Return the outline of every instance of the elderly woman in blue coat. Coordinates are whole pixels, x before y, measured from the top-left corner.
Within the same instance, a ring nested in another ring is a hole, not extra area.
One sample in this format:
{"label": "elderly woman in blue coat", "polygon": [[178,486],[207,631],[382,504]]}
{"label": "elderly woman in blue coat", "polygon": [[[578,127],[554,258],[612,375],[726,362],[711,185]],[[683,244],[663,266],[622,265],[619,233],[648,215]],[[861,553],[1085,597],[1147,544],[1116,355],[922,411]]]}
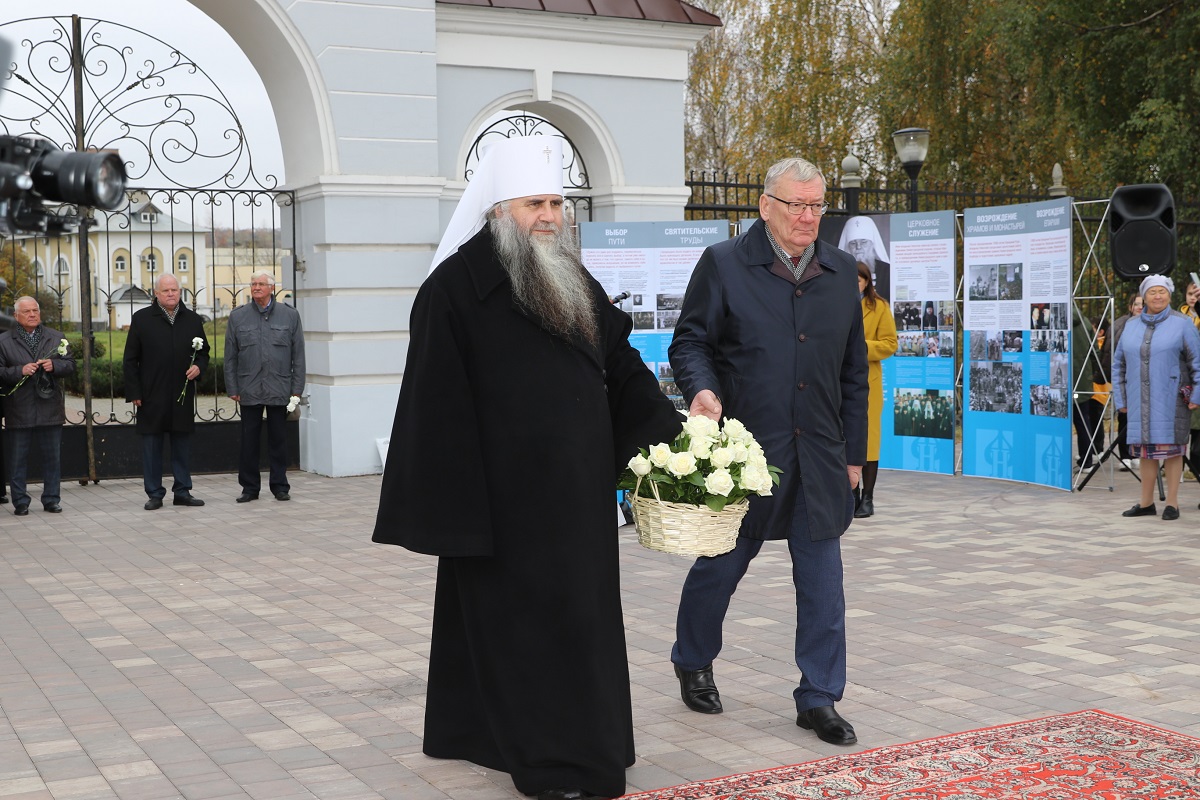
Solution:
{"label": "elderly woman in blue coat", "polygon": [[1166,276],[1152,275],[1143,280],[1139,290],[1144,303],[1142,313],[1129,319],[1113,352],[1113,400],[1118,410],[1128,414],[1127,436],[1132,456],[1140,458],[1141,500],[1122,515],[1128,517],[1157,515],[1152,495],[1160,460],[1164,464],[1167,504],[1162,515],[1163,520],[1179,519],[1177,498],[1184,454],[1190,435],[1190,410],[1200,406],[1200,335],[1191,320],[1169,306],[1174,283]]}

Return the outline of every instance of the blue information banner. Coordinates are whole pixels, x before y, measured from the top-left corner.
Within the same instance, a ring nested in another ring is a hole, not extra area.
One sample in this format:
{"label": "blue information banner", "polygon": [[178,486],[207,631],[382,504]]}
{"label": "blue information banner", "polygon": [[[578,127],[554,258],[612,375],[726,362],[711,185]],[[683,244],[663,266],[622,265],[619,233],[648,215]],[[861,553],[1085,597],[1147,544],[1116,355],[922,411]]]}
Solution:
{"label": "blue information banner", "polygon": [[1072,476],[1071,369],[1072,335],[1071,200],[1066,198],[1030,204],[970,209],[964,211],[964,331],[965,367],[963,373],[963,474],[1028,482],[1069,490]]}
{"label": "blue information banner", "polygon": [[582,259],[585,266],[612,298],[628,293],[618,305],[632,317],[634,330],[629,340],[640,352],[649,369],[657,375],[662,390],[682,410],[687,410],[674,381],[667,353],[688,283],[695,266],[706,246],[729,239],[730,225],[726,219],[670,222],[586,222],[579,225]]}
{"label": "blue information banner", "polygon": [[887,220],[890,231],[890,289],[898,343],[897,355],[882,361],[883,383],[880,466],[886,468],[953,474],[955,466],[955,246],[956,230],[953,210],[923,213],[890,215]]}

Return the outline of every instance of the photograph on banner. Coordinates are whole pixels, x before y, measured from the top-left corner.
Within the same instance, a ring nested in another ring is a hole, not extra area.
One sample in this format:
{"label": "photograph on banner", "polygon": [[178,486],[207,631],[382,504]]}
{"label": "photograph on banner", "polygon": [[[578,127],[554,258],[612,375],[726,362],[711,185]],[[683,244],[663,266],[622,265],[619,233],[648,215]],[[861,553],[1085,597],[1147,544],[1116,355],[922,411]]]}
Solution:
{"label": "photograph on banner", "polygon": [[1036,203],[965,210],[964,215],[964,345],[967,358],[963,378],[963,474],[1035,483],[1070,490],[1072,475],[1071,409],[1072,395],[1071,200],[1066,198]]}
{"label": "photograph on banner", "polygon": [[683,411],[686,405],[676,386],[667,353],[692,271],[706,247],[729,238],[730,224],[726,219],[670,222],[584,222],[579,224],[581,256],[584,265],[621,309],[630,315],[633,321],[630,343],[639,350],[648,368],[658,377],[660,388]]}
{"label": "photograph on banner", "polygon": [[871,272],[876,293],[890,303],[892,299],[890,242],[891,238],[890,214],[847,216],[828,215],[822,218],[818,234],[820,239],[836,246],[867,265]]}

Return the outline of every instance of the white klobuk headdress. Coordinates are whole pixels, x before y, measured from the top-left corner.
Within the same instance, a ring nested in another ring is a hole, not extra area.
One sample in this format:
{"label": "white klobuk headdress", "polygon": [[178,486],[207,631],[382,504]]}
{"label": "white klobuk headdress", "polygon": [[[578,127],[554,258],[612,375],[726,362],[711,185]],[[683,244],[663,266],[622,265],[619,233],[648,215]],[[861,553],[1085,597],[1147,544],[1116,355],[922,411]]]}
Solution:
{"label": "white klobuk headdress", "polygon": [[516,198],[540,195],[563,195],[563,172],[562,139],[557,136],[533,136],[498,139],[485,149],[449,223],[430,266],[431,272],[483,227],[487,213],[496,203]]}

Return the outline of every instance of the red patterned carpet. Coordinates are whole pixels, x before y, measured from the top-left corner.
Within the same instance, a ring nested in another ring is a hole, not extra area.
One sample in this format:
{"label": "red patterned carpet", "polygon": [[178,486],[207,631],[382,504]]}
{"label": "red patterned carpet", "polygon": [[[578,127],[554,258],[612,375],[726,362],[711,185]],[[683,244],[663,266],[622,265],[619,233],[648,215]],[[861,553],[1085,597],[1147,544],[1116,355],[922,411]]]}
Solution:
{"label": "red patterned carpet", "polygon": [[831,798],[866,800],[1191,800],[1200,799],[1200,740],[1099,711],[1080,712],[945,736],[789,766],[694,783],[627,796],[627,800],[825,800]]}

